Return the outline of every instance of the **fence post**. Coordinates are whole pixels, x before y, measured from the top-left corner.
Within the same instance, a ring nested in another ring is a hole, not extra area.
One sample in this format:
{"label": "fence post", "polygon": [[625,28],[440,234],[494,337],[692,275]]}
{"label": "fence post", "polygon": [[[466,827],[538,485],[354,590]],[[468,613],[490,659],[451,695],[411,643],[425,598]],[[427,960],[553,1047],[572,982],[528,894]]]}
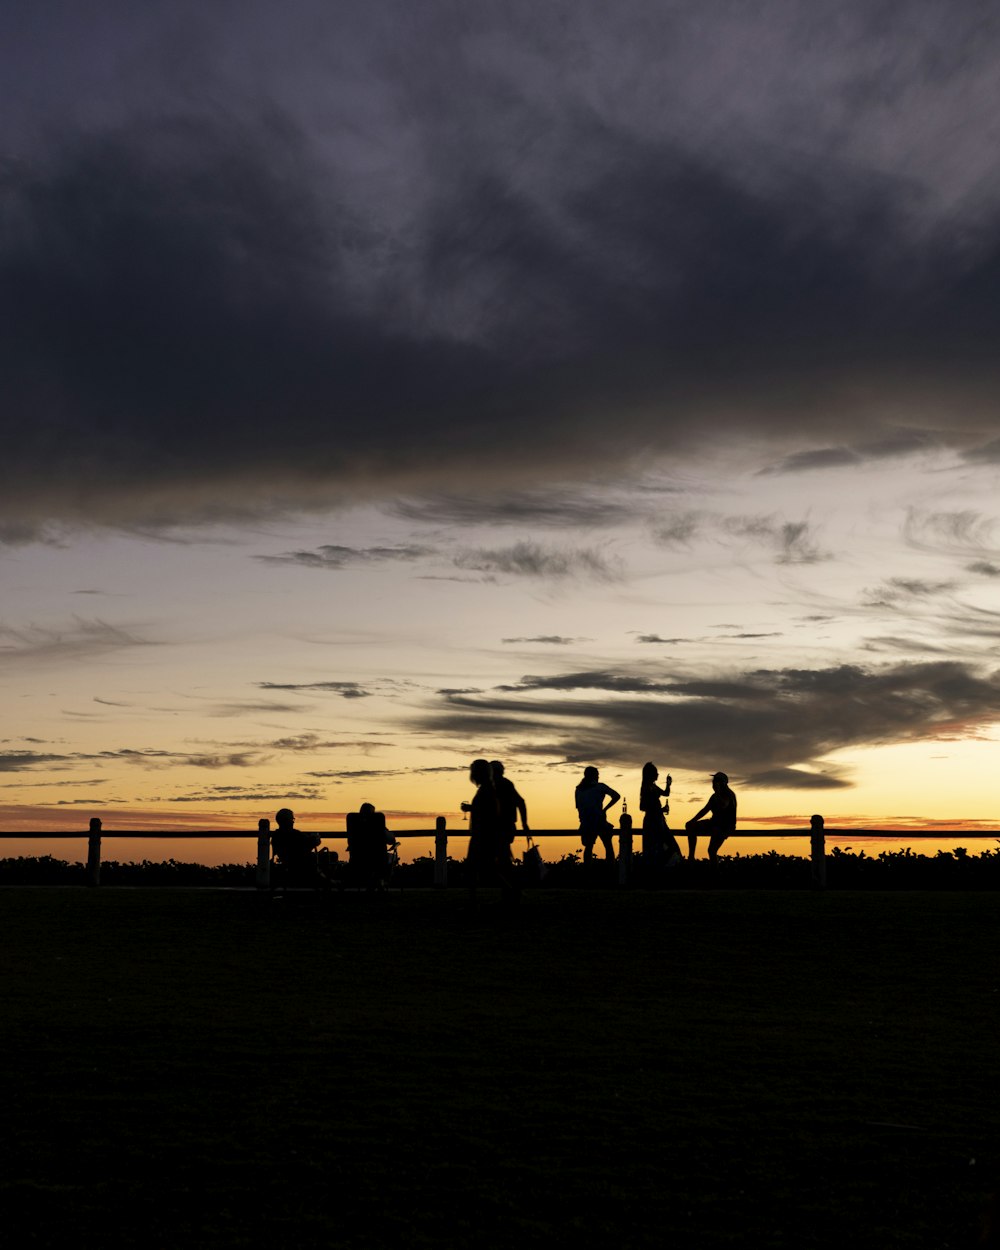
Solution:
{"label": "fence post", "polygon": [[447,870],[448,866],[447,857],[448,839],[446,831],[446,818],[439,815],[436,819],[434,880],[435,888],[443,888],[447,886]]}
{"label": "fence post", "polygon": [[270,820],[261,818],[258,823],[257,859],[256,868],[256,888],[260,890],[270,889]]}
{"label": "fence post", "polygon": [[826,863],[824,818],[820,815],[812,815],[811,820],[811,833],[810,837],[811,859],[811,877],[813,889],[824,890],[826,886]]}
{"label": "fence post", "polygon": [[90,818],[89,824],[88,853],[86,871],[86,883],[88,887],[98,887],[100,883],[101,851],[101,839],[102,823],[101,818]]}
{"label": "fence post", "polygon": [[627,885],[631,876],[633,848],[632,817],[628,812],[623,812],[619,819],[619,840],[618,881],[619,885]]}

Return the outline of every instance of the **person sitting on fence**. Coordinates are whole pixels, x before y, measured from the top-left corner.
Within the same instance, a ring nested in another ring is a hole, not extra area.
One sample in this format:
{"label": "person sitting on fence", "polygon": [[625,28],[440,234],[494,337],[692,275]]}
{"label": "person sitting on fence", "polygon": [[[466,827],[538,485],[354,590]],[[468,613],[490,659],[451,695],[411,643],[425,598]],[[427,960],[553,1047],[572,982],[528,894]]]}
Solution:
{"label": "person sitting on fence", "polygon": [[595,843],[599,837],[602,842],[609,865],[616,860],[612,838],[613,828],[605,813],[621,799],[620,794],[599,780],[599,770],[593,766],[588,766],[575,790],[575,803],[579,816],[581,840],[584,848],[583,864],[592,862]]}
{"label": "person sitting on fence", "polygon": [[728,836],[735,832],[737,819],[737,801],[734,793],[729,786],[727,773],[717,772],[712,779],[713,793],[701,810],[685,824],[688,831],[689,861],[695,858],[698,831],[703,828],[710,836],[708,852],[711,863],[716,864],[719,850]]}
{"label": "person sitting on fence", "polygon": [[346,818],[347,832],[347,845],[350,874],[354,883],[369,891],[386,889],[389,867],[389,848],[395,845],[395,839],[387,832],[384,814],[377,811],[372,803],[363,803],[358,812],[348,813]]}
{"label": "person sitting on fence", "polygon": [[322,840],[317,834],[300,831],[295,828],[295,815],[290,809],[284,808],[276,813],[275,820],[277,827],[271,836],[272,850],[287,879],[297,882],[312,884],[330,884],[326,875],[320,870],[315,853]]}

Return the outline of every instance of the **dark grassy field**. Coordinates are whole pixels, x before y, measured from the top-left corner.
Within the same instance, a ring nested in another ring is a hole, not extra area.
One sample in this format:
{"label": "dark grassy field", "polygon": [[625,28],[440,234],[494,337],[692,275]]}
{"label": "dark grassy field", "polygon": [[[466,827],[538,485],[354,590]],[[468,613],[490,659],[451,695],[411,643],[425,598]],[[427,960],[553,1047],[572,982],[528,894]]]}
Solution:
{"label": "dark grassy field", "polygon": [[474,912],[460,893],[272,900],[238,892],[0,890],[4,986],[2,1206],[5,1228],[20,1227],[16,1244],[90,1247],[565,1246],[972,1247],[1000,1165],[1000,1119],[994,1070],[1000,1011],[997,900],[992,894],[535,892],[513,918],[491,899]]}

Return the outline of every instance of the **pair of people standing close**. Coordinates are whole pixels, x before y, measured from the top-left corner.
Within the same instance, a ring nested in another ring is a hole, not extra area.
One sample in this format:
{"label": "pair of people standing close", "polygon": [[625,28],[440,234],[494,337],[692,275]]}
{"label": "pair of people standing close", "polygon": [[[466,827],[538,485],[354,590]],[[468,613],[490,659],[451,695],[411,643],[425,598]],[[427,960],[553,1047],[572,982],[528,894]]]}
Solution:
{"label": "pair of people standing close", "polygon": [[477,759],[470,764],[470,780],[478,787],[472,801],[461,803],[461,811],[468,813],[470,837],[467,858],[471,887],[499,884],[507,897],[516,898],[517,890],[511,872],[512,861],[511,846],[515,837],[517,817],[520,813],[523,832],[529,832],[526,803],[511,781],[505,777],[502,762]]}

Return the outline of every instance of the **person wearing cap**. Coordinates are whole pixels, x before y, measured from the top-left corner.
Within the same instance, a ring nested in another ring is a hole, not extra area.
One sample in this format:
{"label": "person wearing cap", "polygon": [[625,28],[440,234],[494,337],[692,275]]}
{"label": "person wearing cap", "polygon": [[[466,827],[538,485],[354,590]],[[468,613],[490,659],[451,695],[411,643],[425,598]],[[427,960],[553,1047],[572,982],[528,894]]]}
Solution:
{"label": "person wearing cap", "polygon": [[728,783],[728,775],[718,771],[712,778],[713,793],[705,805],[696,815],[685,823],[688,831],[689,859],[694,861],[699,828],[703,828],[710,835],[709,848],[709,858],[714,864],[717,860],[718,852],[727,837],[735,832],[737,815],[737,800]]}

